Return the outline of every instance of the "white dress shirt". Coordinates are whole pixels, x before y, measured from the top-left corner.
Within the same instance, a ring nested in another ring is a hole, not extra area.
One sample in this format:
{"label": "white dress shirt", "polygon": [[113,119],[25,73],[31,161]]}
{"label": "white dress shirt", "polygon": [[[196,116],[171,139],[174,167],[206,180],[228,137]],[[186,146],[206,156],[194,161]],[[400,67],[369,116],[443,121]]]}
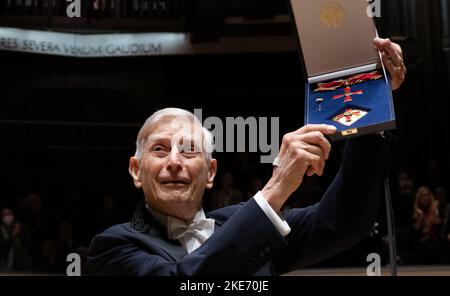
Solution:
{"label": "white dress shirt", "polygon": [[[198,212],[191,221],[186,221],[173,217],[162,214],[153,210],[147,205],[147,208],[156,220],[167,229],[169,239],[175,240],[176,238],[184,246],[188,253],[191,253],[203,244],[214,232],[215,219],[207,219],[202,208]],[[259,191],[253,198],[265,214],[282,236],[286,236],[291,230],[287,222],[281,219],[279,215],[275,212]]]}

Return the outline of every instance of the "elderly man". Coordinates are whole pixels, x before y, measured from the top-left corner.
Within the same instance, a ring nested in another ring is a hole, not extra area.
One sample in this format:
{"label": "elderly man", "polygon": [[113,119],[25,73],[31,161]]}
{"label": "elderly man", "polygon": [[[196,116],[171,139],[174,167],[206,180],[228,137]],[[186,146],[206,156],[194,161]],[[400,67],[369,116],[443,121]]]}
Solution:
{"label": "elderly man", "polygon": [[[352,246],[370,232],[376,215],[380,186],[383,180],[388,149],[384,138],[378,134],[348,140],[342,166],[337,175],[320,202],[308,208],[288,210],[280,214],[280,209],[292,193],[300,186],[305,175],[322,175],[331,147],[325,136],[336,132],[335,127],[326,125],[308,125],[284,136],[272,177],[260,192],[245,203],[224,208],[205,214],[202,208],[202,199],[205,189],[212,188],[217,169],[217,161],[212,158],[213,142],[212,136],[192,113],[181,109],[169,108],[154,113],[144,124],[138,134],[136,155],[130,158],[129,171],[137,188],[142,188],[146,202],[136,212],[130,223],[115,226],[96,236],[90,246],[88,256],[88,269],[95,274],[134,275],[275,275],[318,262]],[[405,72],[400,48],[388,40],[376,40],[375,45],[384,52],[383,56],[393,79],[393,88],[397,88],[403,81]]]}

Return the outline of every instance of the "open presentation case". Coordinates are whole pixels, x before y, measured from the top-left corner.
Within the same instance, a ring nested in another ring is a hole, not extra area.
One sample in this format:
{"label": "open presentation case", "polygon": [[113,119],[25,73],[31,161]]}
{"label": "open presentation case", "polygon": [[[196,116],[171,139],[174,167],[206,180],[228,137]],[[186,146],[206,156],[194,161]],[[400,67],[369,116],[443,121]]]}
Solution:
{"label": "open presentation case", "polygon": [[319,124],[323,123],[336,126],[338,133],[332,136],[331,140],[336,140],[383,131],[395,128],[395,117],[390,80],[382,63],[380,54],[373,44],[373,39],[377,36],[377,32],[374,20],[368,13],[368,1],[362,0],[289,0],[301,58],[303,62],[306,81],[305,86],[305,124]]}

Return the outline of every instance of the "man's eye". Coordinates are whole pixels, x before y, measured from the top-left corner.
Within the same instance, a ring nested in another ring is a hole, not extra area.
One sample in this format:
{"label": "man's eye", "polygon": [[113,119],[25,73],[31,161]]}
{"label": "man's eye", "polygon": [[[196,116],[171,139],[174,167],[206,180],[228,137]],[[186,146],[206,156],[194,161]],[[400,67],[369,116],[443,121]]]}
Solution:
{"label": "man's eye", "polygon": [[182,153],[186,153],[193,152],[194,150],[194,148],[188,145],[185,146],[181,147],[180,148],[180,152]]}
{"label": "man's eye", "polygon": [[188,145],[181,147],[180,150],[181,153],[189,155],[195,155],[199,154],[199,149],[196,149],[195,145]]}
{"label": "man's eye", "polygon": [[157,145],[153,147],[152,150],[152,151],[157,152],[161,152],[165,151],[165,147],[161,145]]}

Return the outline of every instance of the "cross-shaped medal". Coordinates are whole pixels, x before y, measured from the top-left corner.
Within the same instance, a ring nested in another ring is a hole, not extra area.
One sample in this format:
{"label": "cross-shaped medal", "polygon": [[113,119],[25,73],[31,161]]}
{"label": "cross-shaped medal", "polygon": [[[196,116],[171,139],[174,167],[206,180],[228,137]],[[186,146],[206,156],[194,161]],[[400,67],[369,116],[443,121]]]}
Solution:
{"label": "cross-shaped medal", "polygon": [[344,94],[332,96],[333,100],[339,99],[343,97],[345,97],[344,102],[347,102],[352,101],[351,95],[361,95],[364,93],[363,90],[359,90],[354,92],[351,92],[351,88],[352,87],[348,86],[344,88]]}
{"label": "cross-shaped medal", "polygon": [[346,118],[346,122],[351,122],[352,120],[352,116],[359,116],[361,112],[362,111],[350,109],[346,109],[344,113],[337,116],[333,119],[336,121],[340,120],[343,116],[344,117]]}

